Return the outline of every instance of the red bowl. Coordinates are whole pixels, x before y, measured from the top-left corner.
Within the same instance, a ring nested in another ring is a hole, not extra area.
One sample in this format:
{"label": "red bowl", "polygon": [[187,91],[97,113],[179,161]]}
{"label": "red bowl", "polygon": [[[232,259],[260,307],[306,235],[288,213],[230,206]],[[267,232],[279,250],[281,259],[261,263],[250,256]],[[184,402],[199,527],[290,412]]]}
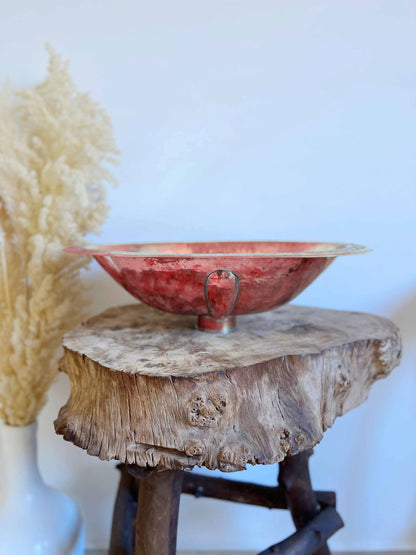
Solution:
{"label": "red bowl", "polygon": [[181,314],[192,314],[198,316],[198,327],[206,330],[227,332],[235,328],[235,315],[266,311],[289,302],[305,289],[338,255],[366,253],[369,249],[359,245],[332,243],[306,242],[208,242],[204,243],[158,243],[111,245],[84,247],[75,246],[64,249],[68,253],[93,256],[104,269],[133,296],[147,304],[163,311]]}

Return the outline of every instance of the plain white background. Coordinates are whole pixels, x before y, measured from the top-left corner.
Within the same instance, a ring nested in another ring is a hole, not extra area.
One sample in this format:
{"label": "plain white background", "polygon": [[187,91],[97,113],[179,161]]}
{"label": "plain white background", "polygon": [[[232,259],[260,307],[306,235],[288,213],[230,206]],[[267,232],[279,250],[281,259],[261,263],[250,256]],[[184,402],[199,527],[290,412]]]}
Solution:
{"label": "plain white background", "polygon": [[[37,84],[44,76],[48,57],[42,46],[48,40],[70,63],[75,82],[105,106],[112,117],[122,158],[116,172],[121,186],[108,194],[112,209],[99,241],[104,242],[236,239],[353,241],[373,247],[373,253],[337,260],[295,303],[332,308],[374,312],[394,319],[402,328],[405,348],[402,365],[388,379],[375,385],[367,402],[338,421],[327,433],[311,462],[315,488],[337,490],[339,510],[347,526],[330,541],[333,549],[416,549],[416,443],[415,438],[416,298],[415,285],[416,131],[416,2],[409,0],[256,0],[164,1],[90,0],[63,2],[48,0],[1,0],[0,41],[1,77],[9,77],[14,88]],[[89,547],[104,547],[108,544],[113,500],[118,479],[112,463],[100,462],[54,434],[52,422],[70,392],[66,377],[61,375],[49,394],[49,401],[40,418],[40,466],[46,480],[71,494],[84,512]],[[179,544],[180,549],[262,549],[293,531],[286,513],[183,497],[181,502]],[[132,300],[96,266],[84,277],[92,298],[92,312]],[[251,468],[233,478],[275,484],[275,466]]]}

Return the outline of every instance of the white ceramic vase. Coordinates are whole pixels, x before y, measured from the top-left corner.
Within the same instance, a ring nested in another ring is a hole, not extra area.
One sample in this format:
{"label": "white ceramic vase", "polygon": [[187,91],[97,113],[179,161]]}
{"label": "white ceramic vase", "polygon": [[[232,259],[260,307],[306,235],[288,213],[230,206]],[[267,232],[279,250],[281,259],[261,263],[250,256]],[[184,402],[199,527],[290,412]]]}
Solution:
{"label": "white ceramic vase", "polygon": [[66,495],[49,487],[43,482],[38,469],[36,436],[37,423],[24,427],[0,425],[1,456],[0,471],[0,555],[82,555],[84,551],[84,530],[80,514],[74,502]]}

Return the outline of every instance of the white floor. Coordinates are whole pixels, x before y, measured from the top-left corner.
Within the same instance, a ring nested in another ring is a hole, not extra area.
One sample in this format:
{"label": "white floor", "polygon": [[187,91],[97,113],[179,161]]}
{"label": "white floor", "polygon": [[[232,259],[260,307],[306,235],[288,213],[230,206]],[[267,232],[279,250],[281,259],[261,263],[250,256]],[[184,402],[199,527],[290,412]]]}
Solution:
{"label": "white floor", "polygon": [[[251,551],[178,551],[176,555],[257,555],[257,552]],[[387,551],[379,552],[371,551],[372,552],[366,551],[367,552],[362,551],[358,552],[356,551],[354,552],[333,552],[333,555],[416,555],[416,551]],[[107,555],[107,551],[103,550],[87,550],[86,555]]]}
{"label": "white floor", "polygon": [[[177,555],[257,555],[258,552],[250,551],[186,551],[178,551]],[[416,555],[416,552],[412,551],[408,551],[392,552],[393,551],[385,552],[363,552],[333,552],[333,555]]]}
{"label": "white floor", "polygon": [[[257,555],[258,552],[252,551],[178,551],[177,555]],[[364,552],[331,552],[335,555],[416,555],[416,552],[412,551],[399,551],[371,552]]]}

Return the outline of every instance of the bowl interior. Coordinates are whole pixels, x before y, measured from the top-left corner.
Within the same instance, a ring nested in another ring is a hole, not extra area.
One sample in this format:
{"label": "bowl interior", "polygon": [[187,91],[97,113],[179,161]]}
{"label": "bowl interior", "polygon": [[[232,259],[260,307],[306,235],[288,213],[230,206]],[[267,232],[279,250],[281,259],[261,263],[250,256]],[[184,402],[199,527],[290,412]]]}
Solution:
{"label": "bowl interior", "polygon": [[360,245],[343,243],[311,242],[260,241],[259,241],[229,242],[197,242],[175,243],[137,243],[83,247],[69,247],[64,251],[76,254],[141,256],[188,256],[195,257],[216,256],[235,256],[239,257],[248,255],[278,257],[334,257],[342,255],[363,253],[370,250]]}

